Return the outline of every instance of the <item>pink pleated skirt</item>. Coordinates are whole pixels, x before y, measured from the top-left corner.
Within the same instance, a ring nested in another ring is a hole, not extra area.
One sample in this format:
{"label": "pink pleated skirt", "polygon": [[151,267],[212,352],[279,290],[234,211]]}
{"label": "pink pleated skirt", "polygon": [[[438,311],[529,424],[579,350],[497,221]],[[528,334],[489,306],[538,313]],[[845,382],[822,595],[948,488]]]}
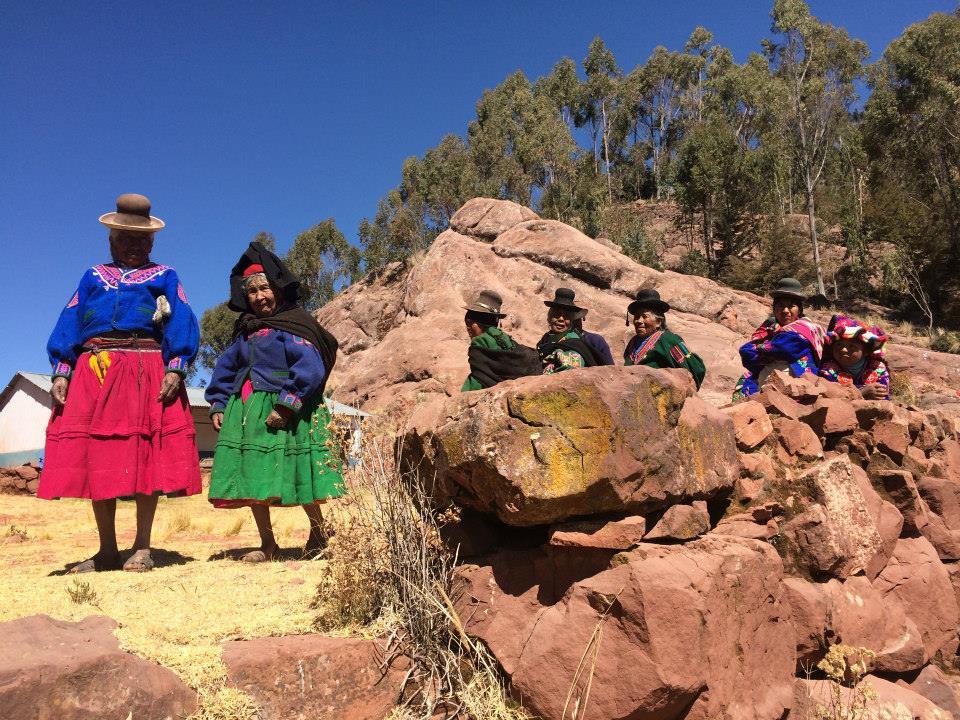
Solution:
{"label": "pink pleated skirt", "polygon": [[165,405],[157,400],[165,368],[158,351],[111,350],[96,357],[84,352],[78,360],[68,391],[66,405],[54,409],[47,430],[44,463],[37,494],[41,498],[87,498],[95,500],[129,497],[140,494],[190,495],[202,492],[194,426],[184,386],[174,401]]}

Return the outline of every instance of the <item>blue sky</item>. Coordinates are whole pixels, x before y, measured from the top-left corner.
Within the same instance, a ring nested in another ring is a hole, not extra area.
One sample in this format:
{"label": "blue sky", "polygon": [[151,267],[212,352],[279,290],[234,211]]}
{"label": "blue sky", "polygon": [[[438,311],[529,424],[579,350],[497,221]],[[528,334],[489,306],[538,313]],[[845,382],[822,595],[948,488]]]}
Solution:
{"label": "blue sky", "polygon": [[[96,221],[122,191],[146,193],[169,228],[157,235],[152,259],[177,267],[197,315],[227,296],[227,273],[248,241],[261,229],[273,232],[283,252],[300,230],[331,216],[351,239],[361,218],[373,214],[378,199],[397,183],[402,159],[434,146],[447,132],[463,133],[481,93],[518,68],[533,77],[546,73],[564,54],[580,62],[592,37],[602,36],[624,69],[643,62],[657,44],[679,49],[695,25],[704,25],[742,61],[768,35],[771,0],[671,0],[667,2],[364,2],[236,2],[90,3],[2,0],[0,8],[0,244],[8,268],[2,288],[0,383],[19,369],[46,371],[45,340],[85,267],[109,260],[106,232]],[[956,3],[943,0],[814,0],[812,12],[867,41],[875,57],[908,25],[936,11],[952,11]]]}

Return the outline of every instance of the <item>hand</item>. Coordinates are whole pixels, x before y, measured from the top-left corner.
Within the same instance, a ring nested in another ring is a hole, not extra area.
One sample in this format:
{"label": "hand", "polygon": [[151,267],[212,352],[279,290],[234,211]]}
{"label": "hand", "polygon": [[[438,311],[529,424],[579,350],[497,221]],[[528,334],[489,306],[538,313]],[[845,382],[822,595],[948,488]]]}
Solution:
{"label": "hand", "polygon": [[64,405],[66,401],[67,392],[69,381],[67,378],[60,376],[53,379],[50,393],[56,405]]}
{"label": "hand", "polygon": [[171,402],[176,396],[179,390],[181,382],[181,377],[178,373],[170,371],[165,374],[162,381],[159,395],[157,400],[165,404]]}
{"label": "hand", "polygon": [[290,417],[292,416],[292,411],[284,406],[275,406],[265,422],[266,426],[269,428],[277,429],[286,427]]}
{"label": "hand", "polygon": [[886,399],[888,389],[880,383],[872,383],[867,385],[866,385],[861,389],[861,393],[864,399],[871,400],[881,400]]}
{"label": "hand", "polygon": [[211,415],[212,424],[215,431],[219,432],[221,430],[223,421],[223,412],[218,412]]}

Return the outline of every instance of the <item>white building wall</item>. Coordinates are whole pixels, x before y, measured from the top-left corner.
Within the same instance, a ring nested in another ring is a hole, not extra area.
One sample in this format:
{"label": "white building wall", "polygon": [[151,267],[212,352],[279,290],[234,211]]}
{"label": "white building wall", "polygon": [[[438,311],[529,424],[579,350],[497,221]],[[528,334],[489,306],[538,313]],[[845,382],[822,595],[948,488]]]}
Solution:
{"label": "white building wall", "polygon": [[22,377],[18,377],[14,389],[7,402],[0,410],[0,454],[39,450],[44,447],[46,429],[51,412],[52,400],[48,394]]}

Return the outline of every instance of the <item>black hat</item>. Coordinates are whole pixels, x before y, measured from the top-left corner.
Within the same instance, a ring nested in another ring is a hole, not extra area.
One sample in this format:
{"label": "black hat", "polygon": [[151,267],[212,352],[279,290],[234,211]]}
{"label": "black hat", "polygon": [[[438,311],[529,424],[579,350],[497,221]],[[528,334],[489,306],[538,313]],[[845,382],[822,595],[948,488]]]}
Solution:
{"label": "black hat", "polygon": [[485,289],[480,291],[472,304],[462,307],[469,312],[491,315],[502,318],[507,316],[500,312],[502,304],[502,299],[500,295],[494,291]]}
{"label": "black hat", "polygon": [[638,291],[633,302],[628,305],[628,314],[637,315],[641,309],[649,309],[658,314],[663,314],[670,310],[670,305],[661,299],[659,293],[653,289],[647,289]]}
{"label": "black hat", "polygon": [[575,297],[575,293],[571,288],[556,288],[553,301],[544,301],[544,304],[549,307],[555,307],[579,311],[583,311],[584,309],[574,304]]}
{"label": "black hat", "polygon": [[796,279],[791,277],[787,277],[779,280],[776,286],[770,291],[770,295],[774,298],[781,297],[786,297],[798,300],[804,303],[807,299],[807,295],[803,292],[803,285]]}

